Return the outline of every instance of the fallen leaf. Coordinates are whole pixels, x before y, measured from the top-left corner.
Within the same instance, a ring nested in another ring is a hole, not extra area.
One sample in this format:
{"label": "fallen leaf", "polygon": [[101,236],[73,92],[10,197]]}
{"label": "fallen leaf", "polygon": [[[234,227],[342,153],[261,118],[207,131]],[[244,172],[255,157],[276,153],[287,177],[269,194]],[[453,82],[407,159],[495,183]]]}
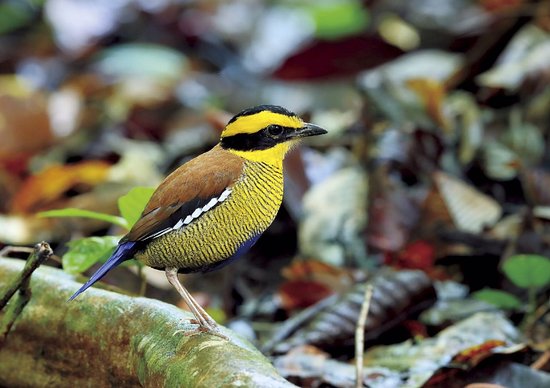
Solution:
{"label": "fallen leaf", "polygon": [[78,163],[54,166],[49,167],[37,174],[29,177],[22,185],[15,196],[11,205],[11,211],[14,213],[27,214],[47,209],[50,204],[62,197],[65,192],[83,185],[88,186],[93,186],[104,181],[110,168],[110,164],[102,161],[86,161]]}
{"label": "fallen leaf", "polygon": [[342,292],[350,288],[353,282],[353,274],[349,271],[340,267],[331,265],[318,260],[296,260],[282,269],[282,274],[284,278],[290,281],[297,280],[312,280],[326,285],[332,290],[336,292]]}
{"label": "fallen leaf", "polygon": [[369,185],[367,175],[359,168],[355,166],[339,170],[323,181],[315,185],[305,194],[303,204],[303,215],[298,232],[300,252],[307,257],[314,257],[325,262],[341,265],[347,261],[357,263],[365,263],[366,259],[364,232],[367,223],[366,210]]}
{"label": "fallen leaf", "polygon": [[520,174],[520,179],[521,179],[523,188],[527,195],[534,205],[545,206],[550,206],[550,173],[542,168],[537,168],[535,169],[523,169]]}
{"label": "fallen leaf", "polygon": [[[387,43],[379,37],[360,35],[332,41],[317,40],[288,58],[273,74],[277,78],[285,80],[313,79],[354,75],[361,71],[373,68],[389,61],[401,55],[403,51]],[[374,51],[378,55],[371,55]]]}
{"label": "fallen leaf", "polygon": [[472,233],[480,233],[484,228],[493,226],[502,216],[502,209],[497,201],[479,191],[472,186],[456,178],[442,172],[436,172],[434,175],[434,180],[438,190],[453,220],[455,225],[459,230]]}
{"label": "fallen leaf", "polygon": [[497,64],[487,71],[478,75],[476,81],[481,85],[494,88],[500,88],[505,89],[510,92],[516,91],[525,82],[531,77],[545,78],[550,60],[550,43],[549,38],[550,34],[533,24],[527,24],[518,32],[517,32],[497,59]]}
{"label": "fallen leaf", "polygon": [[283,283],[279,288],[277,293],[281,301],[282,306],[286,311],[290,312],[296,309],[302,309],[308,307],[333,294],[333,291],[326,285],[317,281],[311,280],[291,280]]}
{"label": "fallen leaf", "polygon": [[[315,347],[307,345],[296,347],[283,356],[274,358],[274,365],[280,373],[291,381],[298,384],[303,387],[331,386],[332,387],[350,387],[355,385],[355,366],[348,363],[331,359],[329,355]],[[387,368],[381,368],[373,366],[363,368],[363,386],[368,387],[396,387],[401,386],[402,380],[400,374]]]}
{"label": "fallen leaf", "polygon": [[391,180],[385,168],[381,167],[371,177],[372,182],[370,186],[372,190],[369,203],[368,214],[367,236],[369,245],[385,252],[391,251],[396,251],[402,248],[406,243],[413,227],[416,223],[419,215],[419,208],[404,187],[398,183]]}
{"label": "fallen leaf", "polygon": [[40,92],[32,90],[26,83],[14,75],[0,77],[0,139],[0,161],[12,160],[18,158],[31,156],[36,152],[52,144],[56,140],[50,124],[48,112],[48,103],[47,96]]}
{"label": "fallen leaf", "polygon": [[414,269],[421,269],[425,270],[430,269],[434,266],[435,258],[435,248],[430,242],[419,240],[421,241],[414,241],[406,246],[398,252],[394,253],[388,253],[386,256],[386,263],[396,266],[399,268]]}
{"label": "fallen leaf", "polygon": [[516,177],[522,166],[523,165],[520,157],[515,152],[505,145],[498,141],[492,141],[483,145],[482,151],[482,167],[487,176],[496,180],[510,180]]}
{"label": "fallen leaf", "polygon": [[477,2],[487,11],[495,13],[499,13],[505,11],[510,11],[516,9],[524,3],[524,0],[478,0]]}
{"label": "fallen leaf", "polygon": [[450,122],[443,112],[443,105],[446,95],[445,85],[441,82],[437,80],[428,78],[415,78],[405,81],[408,88],[415,92],[422,102],[427,113],[430,118],[448,134],[450,131]]}
{"label": "fallen leaf", "polygon": [[[366,340],[375,338],[404,320],[415,311],[432,304],[435,300],[435,292],[429,278],[421,271],[406,270],[404,271],[382,271],[374,275],[370,283],[373,285],[373,294],[365,328],[365,336]],[[306,322],[302,322],[297,329],[287,337],[279,338],[278,332],[273,335],[272,340],[277,342],[273,344],[276,352],[285,352],[296,346],[307,344],[314,345],[322,348],[341,349],[351,346],[354,342],[355,330],[367,283],[362,283],[356,285],[345,294],[332,296],[318,303],[321,304],[330,299],[331,303],[313,316],[309,316],[305,309],[301,314],[308,317]],[[315,305],[308,309],[315,310]]]}
{"label": "fallen leaf", "polygon": [[[521,334],[505,316],[499,313],[478,313],[445,329],[432,338],[428,338],[416,343],[410,340],[399,344],[373,347],[366,352],[363,365],[382,367],[401,373],[406,376],[402,386],[413,387],[418,387],[434,383],[432,379],[435,373],[443,368],[464,368],[469,369],[476,365],[483,359],[495,354],[505,354],[517,352],[526,347],[521,340]],[[435,379],[441,379],[436,374]]]}

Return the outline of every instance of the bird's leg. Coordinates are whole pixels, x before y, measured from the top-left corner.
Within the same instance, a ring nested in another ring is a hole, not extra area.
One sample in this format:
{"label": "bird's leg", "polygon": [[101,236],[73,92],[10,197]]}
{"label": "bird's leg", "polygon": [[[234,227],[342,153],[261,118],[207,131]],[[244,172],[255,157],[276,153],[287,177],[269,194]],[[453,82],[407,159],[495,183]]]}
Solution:
{"label": "bird's leg", "polygon": [[228,339],[220,333],[217,324],[210,316],[195,300],[192,296],[179,281],[177,268],[167,267],[165,270],[166,276],[171,285],[175,288],[184,300],[197,320],[200,327],[198,331],[205,331],[223,338]]}

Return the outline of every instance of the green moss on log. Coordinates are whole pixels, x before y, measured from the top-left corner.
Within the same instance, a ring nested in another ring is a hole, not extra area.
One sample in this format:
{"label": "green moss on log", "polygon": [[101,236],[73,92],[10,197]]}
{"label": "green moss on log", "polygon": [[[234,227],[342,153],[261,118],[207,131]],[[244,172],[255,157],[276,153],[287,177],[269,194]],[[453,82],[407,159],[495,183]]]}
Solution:
{"label": "green moss on log", "polygon": [[[34,272],[31,282],[32,297],[14,324],[6,342],[0,350],[0,386],[50,386],[63,387],[86,386],[145,386],[152,387],[205,386],[289,387],[293,386],[280,376],[266,358],[249,343],[227,329],[221,328],[230,341],[206,334],[187,336],[178,330],[190,330],[193,326],[185,322],[191,315],[171,305],[145,298],[135,298],[92,288],[73,302],[66,301],[79,286],[72,277],[57,269],[43,267]],[[0,258],[0,291],[23,269],[24,261]]]}

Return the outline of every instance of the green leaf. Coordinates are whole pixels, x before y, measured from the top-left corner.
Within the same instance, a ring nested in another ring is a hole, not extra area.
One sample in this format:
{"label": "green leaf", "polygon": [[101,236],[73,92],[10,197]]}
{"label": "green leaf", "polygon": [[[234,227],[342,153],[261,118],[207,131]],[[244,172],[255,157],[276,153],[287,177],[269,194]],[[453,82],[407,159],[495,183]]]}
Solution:
{"label": "green leaf", "polygon": [[550,284],[550,259],[542,256],[531,254],[521,254],[519,255],[514,255],[504,262],[503,266],[503,270],[507,277],[516,285],[523,288],[542,287]]}
{"label": "green leaf", "polygon": [[129,229],[129,226],[127,222],[124,218],[103,213],[92,211],[74,208],[67,208],[63,209],[59,209],[41,212],[37,214],[40,217],[80,217],[94,219],[109,222],[127,229]]}
{"label": "green leaf", "polygon": [[473,297],[478,300],[483,301],[495,305],[500,308],[505,309],[519,309],[523,303],[514,295],[507,292],[495,289],[485,288],[481,290],[473,293]]}
{"label": "green leaf", "polygon": [[107,236],[103,237],[88,237],[72,241],[68,243],[69,249],[62,258],[63,268],[66,272],[73,274],[78,274],[84,272],[93,265],[98,262],[106,261],[112,253],[117,245],[120,237],[112,236]]}
{"label": "green leaf", "polygon": [[25,4],[25,2],[3,2],[0,6],[0,35],[6,34],[29,24],[37,13],[32,4]]}
{"label": "green leaf", "polygon": [[137,187],[132,189],[125,195],[118,199],[118,203],[119,211],[126,221],[129,229],[135,224],[140,217],[147,203],[151,197],[155,189],[150,187]]}
{"label": "green leaf", "polygon": [[307,10],[314,22],[316,31],[315,35],[320,38],[329,39],[336,39],[358,33],[365,30],[369,23],[369,15],[368,11],[359,0],[347,0],[345,1],[332,1],[317,3],[313,2]]}

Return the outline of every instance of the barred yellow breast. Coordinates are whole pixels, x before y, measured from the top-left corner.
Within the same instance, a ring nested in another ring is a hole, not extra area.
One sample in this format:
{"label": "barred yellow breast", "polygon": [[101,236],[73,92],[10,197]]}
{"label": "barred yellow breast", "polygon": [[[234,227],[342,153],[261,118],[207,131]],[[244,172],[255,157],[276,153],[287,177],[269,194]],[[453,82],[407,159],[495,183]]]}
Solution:
{"label": "barred yellow breast", "polygon": [[231,260],[226,260],[238,255],[240,247],[244,250],[250,246],[272,222],[280,207],[283,195],[283,177],[282,164],[278,166],[259,162],[244,162],[242,176],[231,186],[226,189],[227,197],[217,206],[201,215],[200,222],[192,222],[173,233],[161,236],[153,240],[143,251],[136,254],[136,258],[145,264],[154,268],[164,268],[168,266],[175,266],[185,273],[215,269],[221,263],[225,265]]}

